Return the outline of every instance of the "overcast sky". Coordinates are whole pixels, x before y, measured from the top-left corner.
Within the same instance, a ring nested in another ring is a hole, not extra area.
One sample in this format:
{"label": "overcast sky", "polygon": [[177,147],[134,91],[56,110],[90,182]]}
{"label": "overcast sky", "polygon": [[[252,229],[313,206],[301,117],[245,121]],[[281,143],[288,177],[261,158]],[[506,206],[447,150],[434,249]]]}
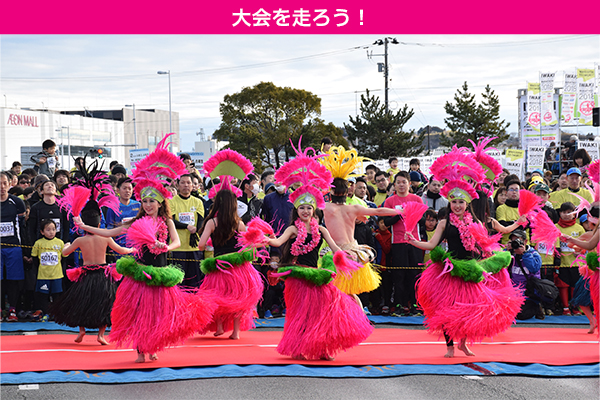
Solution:
{"label": "overcast sky", "polygon": [[[322,99],[322,118],[341,127],[354,113],[362,91],[368,89],[383,99],[384,77],[377,69],[377,63],[383,61],[383,46],[372,46],[374,41],[385,36],[339,35],[257,35],[145,36],[141,35],[57,36],[19,36],[5,35],[0,37],[0,100],[10,106],[58,109],[112,109],[135,103],[137,108],[158,108],[168,110],[168,77],[155,73],[160,70],[171,70],[172,110],[179,112],[182,150],[191,151],[200,127],[210,136],[220,124],[219,104],[226,94],[232,94],[263,81],[313,92]],[[457,89],[467,80],[471,91],[479,95],[487,83],[500,96],[501,117],[510,123],[509,132],[517,132],[517,90],[525,87],[528,81],[537,82],[539,72],[557,72],[556,86],[562,85],[564,71],[570,72],[578,68],[592,68],[600,62],[600,35],[577,36],[455,35],[390,35],[402,43],[389,46],[390,81],[389,99],[392,110],[407,104],[416,114],[405,127],[417,129],[426,125],[445,127],[444,102],[451,101]]]}

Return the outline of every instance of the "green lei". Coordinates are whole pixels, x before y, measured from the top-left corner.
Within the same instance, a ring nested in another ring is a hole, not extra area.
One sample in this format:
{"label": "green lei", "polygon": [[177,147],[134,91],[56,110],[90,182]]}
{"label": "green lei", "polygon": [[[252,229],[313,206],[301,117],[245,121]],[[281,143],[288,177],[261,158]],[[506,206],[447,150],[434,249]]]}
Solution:
{"label": "green lei", "polygon": [[473,282],[477,283],[484,280],[483,272],[492,273],[496,273],[510,265],[512,256],[509,252],[494,252],[493,256],[483,260],[478,261],[473,259],[465,260],[453,258],[450,252],[447,252],[439,246],[433,249],[430,253],[432,262],[444,262],[447,258],[451,261],[453,268],[450,272],[451,276],[459,277],[468,282]]}

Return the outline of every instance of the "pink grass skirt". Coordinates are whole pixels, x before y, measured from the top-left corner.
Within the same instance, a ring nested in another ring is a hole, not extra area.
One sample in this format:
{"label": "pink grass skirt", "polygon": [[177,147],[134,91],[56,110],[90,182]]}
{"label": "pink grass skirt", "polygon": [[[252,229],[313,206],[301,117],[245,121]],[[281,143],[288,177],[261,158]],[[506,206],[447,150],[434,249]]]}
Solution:
{"label": "pink grass skirt", "polygon": [[153,354],[167,347],[181,344],[186,339],[205,327],[211,320],[216,307],[212,294],[205,291],[186,292],[179,287],[150,286],[125,275],[118,289],[111,316],[112,324],[110,335],[110,341],[120,347],[132,347],[143,353]]}
{"label": "pink grass skirt", "polygon": [[219,269],[206,275],[200,288],[216,293],[215,300],[217,307],[212,320],[202,331],[202,333],[217,332],[217,322],[221,322],[225,331],[232,330],[234,319],[240,317],[240,330],[245,331],[254,328],[254,318],[257,317],[256,306],[262,298],[264,283],[260,274],[251,263],[247,261],[226,269]]}
{"label": "pink grass skirt", "polygon": [[364,312],[351,296],[343,293],[331,283],[319,286],[302,279],[288,277],[285,282],[284,294],[287,310],[282,339],[277,348],[278,353],[296,358],[301,357],[311,360],[334,356],[339,352],[354,347],[363,341],[373,332],[373,328]]}
{"label": "pink grass skirt", "polygon": [[443,263],[437,262],[426,268],[417,282],[417,302],[424,312],[425,318],[424,323],[430,333],[445,333],[454,339],[466,338],[471,342],[480,341],[487,337],[492,337],[501,332],[505,331],[514,321],[524,301],[523,295],[520,289],[512,285],[508,272],[504,269],[495,274],[487,275],[483,281],[478,283],[468,282],[459,277],[454,277],[447,273],[442,274],[444,267]]}

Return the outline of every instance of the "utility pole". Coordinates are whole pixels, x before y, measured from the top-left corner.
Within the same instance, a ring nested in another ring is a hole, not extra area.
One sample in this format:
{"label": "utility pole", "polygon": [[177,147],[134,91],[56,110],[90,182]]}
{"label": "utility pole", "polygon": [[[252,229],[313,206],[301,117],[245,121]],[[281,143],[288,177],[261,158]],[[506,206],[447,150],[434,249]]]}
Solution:
{"label": "utility pole", "polygon": [[[386,115],[389,111],[388,100],[388,81],[389,76],[388,53],[388,43],[395,44],[399,44],[396,38],[386,37],[383,39],[379,39],[372,44],[375,45],[384,45],[384,54],[377,54],[374,56],[384,56],[384,63],[378,63],[378,71],[384,73],[385,89],[385,107]],[[372,53],[367,57],[371,58],[373,55]]]}

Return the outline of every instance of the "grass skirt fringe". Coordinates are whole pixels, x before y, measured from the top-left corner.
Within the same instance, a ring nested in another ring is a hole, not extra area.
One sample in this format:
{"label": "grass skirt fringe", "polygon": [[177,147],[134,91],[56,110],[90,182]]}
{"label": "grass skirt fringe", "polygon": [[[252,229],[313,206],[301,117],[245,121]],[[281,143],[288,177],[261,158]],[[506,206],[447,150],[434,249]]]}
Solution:
{"label": "grass skirt fringe", "polygon": [[339,352],[354,347],[366,339],[372,333],[373,328],[364,312],[352,297],[342,292],[331,283],[318,286],[304,279],[288,277],[285,284],[284,296],[287,308],[286,319],[282,338],[277,348],[280,354],[296,357],[303,357],[309,360],[318,359],[329,356],[333,357]]}
{"label": "grass skirt fringe", "polygon": [[426,318],[424,322],[429,332],[441,334],[445,332],[453,339],[467,338],[471,342],[480,341],[487,337],[492,337],[501,332],[505,331],[514,321],[524,301],[524,297],[520,289],[513,286],[507,271],[503,269],[494,274],[485,274],[485,279],[480,282],[467,282],[463,278],[452,276],[446,269],[442,261],[431,264],[423,273],[417,282],[417,302],[423,311]]}
{"label": "grass skirt fringe", "polygon": [[152,286],[125,275],[118,289],[112,313],[112,320],[113,326],[110,333],[110,341],[120,347],[129,347],[134,348],[143,353],[155,353],[167,347],[180,344],[186,339],[205,327],[211,320],[216,306],[210,292],[202,291],[187,291],[177,286]]}
{"label": "grass skirt fringe", "polygon": [[240,317],[240,330],[245,331],[253,328],[256,314],[256,306],[262,298],[264,283],[260,274],[249,261],[243,261],[239,264],[233,264],[227,269],[217,269],[207,274],[204,279],[200,289],[215,293],[216,310],[214,314],[212,322],[201,331],[203,334],[209,332],[216,332],[218,322],[222,322],[224,331],[232,330],[234,319]]}
{"label": "grass skirt fringe", "polygon": [[587,262],[587,266],[583,266],[578,269],[580,273],[589,285],[590,295],[594,310],[597,326],[600,326],[600,285],[599,278],[600,271],[598,268],[598,252],[589,252],[586,257]]}
{"label": "grass skirt fringe", "polygon": [[349,279],[346,274],[338,273],[334,281],[334,285],[340,289],[343,292],[347,294],[360,294],[366,292],[370,292],[376,289],[380,286],[381,280],[379,273],[374,270],[370,262],[368,263],[356,271],[352,272],[351,276]]}
{"label": "grass skirt fringe", "polygon": [[98,270],[87,271],[83,274],[78,281],[72,283],[71,287],[50,306],[50,313],[53,314],[56,323],[72,327],[77,327],[82,326],[86,328],[93,329],[111,325],[111,312],[115,298],[118,284],[109,276],[107,277],[103,268]]}

